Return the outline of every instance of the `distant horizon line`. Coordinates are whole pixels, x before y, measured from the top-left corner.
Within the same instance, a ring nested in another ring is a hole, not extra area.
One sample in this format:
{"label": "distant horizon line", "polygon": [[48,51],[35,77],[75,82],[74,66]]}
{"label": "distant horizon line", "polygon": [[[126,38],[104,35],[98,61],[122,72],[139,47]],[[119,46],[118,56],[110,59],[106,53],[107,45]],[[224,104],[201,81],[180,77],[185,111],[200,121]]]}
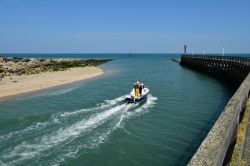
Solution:
{"label": "distant horizon line", "polygon": [[[22,52],[20,53],[0,53],[0,55],[8,54],[6,55],[15,54],[184,54],[184,53],[178,52],[168,52],[170,53],[164,52],[166,53],[162,52],[146,52],[148,53],[140,52],[135,52],[133,53],[129,52],[125,52],[109,53],[96,53],[92,52],[80,53],[58,53],[60,52],[56,53],[48,53],[44,52],[44,53],[33,52],[27,53]],[[248,53],[246,52],[242,53],[232,52],[230,53],[224,53],[224,55],[229,54],[250,54],[250,52]],[[223,54],[221,53],[211,52],[212,53],[207,53],[204,55],[219,54]],[[202,54],[202,55],[205,53],[199,52],[195,53],[185,53],[187,54],[192,54],[196,55],[197,54]]]}

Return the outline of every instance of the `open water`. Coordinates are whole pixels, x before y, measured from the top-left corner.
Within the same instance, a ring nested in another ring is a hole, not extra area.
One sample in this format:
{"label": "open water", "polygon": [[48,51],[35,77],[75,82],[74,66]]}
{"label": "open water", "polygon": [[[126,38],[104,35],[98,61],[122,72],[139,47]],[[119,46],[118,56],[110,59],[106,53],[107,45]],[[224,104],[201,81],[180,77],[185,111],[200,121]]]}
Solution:
{"label": "open water", "polygon": [[[129,165],[146,166],[186,165],[206,135],[233,93],[231,88],[210,76],[184,68],[173,62],[170,58],[180,58],[178,54],[135,54],[131,57],[125,54],[63,54],[53,55],[49,54],[27,55],[13,55],[15,56],[38,57],[70,57],[103,58],[113,58],[116,59],[100,66],[106,72],[102,75],[91,79],[57,87],[11,97],[0,99],[0,165],[80,165],[125,166]],[[138,79],[151,89],[147,101],[140,105],[124,103],[125,96],[130,92],[133,82]]]}

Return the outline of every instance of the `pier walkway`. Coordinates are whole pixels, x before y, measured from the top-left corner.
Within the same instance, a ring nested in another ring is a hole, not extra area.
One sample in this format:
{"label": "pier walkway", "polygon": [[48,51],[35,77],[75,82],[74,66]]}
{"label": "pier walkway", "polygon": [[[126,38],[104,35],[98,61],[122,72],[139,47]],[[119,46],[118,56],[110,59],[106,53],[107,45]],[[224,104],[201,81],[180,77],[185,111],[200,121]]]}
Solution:
{"label": "pier walkway", "polygon": [[218,118],[213,126],[188,164],[189,166],[206,165],[210,166],[211,165],[215,166],[226,165],[239,166],[250,165],[250,124],[249,120],[250,106],[250,98],[249,100],[250,92],[250,57],[217,56],[188,55],[186,54],[181,57],[180,65],[195,70],[209,74],[225,80],[231,84],[233,83],[237,88],[236,92],[229,101],[221,114]]}
{"label": "pier walkway", "polygon": [[[242,165],[250,166],[250,123],[248,118],[248,122],[246,127],[247,129],[246,128],[245,142],[244,144],[241,164]],[[249,112],[248,113],[249,115]]]}

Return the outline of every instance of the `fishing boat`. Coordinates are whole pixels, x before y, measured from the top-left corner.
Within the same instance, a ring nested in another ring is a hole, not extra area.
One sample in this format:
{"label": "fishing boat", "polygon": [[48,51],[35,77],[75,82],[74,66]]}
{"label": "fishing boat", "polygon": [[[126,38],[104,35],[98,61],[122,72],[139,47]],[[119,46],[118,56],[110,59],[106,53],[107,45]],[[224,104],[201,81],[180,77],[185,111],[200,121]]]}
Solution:
{"label": "fishing boat", "polygon": [[147,88],[145,88],[144,84],[139,82],[138,80],[135,84],[134,82],[134,86],[130,93],[130,96],[126,97],[126,101],[129,103],[140,103],[146,100],[147,100],[147,96],[149,92],[149,89]]}

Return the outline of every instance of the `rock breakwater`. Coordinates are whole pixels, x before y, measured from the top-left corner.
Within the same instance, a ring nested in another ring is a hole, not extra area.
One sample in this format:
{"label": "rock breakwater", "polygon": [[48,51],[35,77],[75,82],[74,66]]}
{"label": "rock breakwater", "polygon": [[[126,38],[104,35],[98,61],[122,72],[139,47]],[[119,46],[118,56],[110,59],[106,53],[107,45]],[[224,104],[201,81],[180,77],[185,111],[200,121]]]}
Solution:
{"label": "rock breakwater", "polygon": [[0,80],[5,77],[11,76],[14,75],[26,75],[35,74],[43,72],[63,71],[73,67],[75,67],[96,66],[109,61],[112,59],[86,59],[66,58],[51,59],[35,58],[28,58],[10,57],[0,56]]}

